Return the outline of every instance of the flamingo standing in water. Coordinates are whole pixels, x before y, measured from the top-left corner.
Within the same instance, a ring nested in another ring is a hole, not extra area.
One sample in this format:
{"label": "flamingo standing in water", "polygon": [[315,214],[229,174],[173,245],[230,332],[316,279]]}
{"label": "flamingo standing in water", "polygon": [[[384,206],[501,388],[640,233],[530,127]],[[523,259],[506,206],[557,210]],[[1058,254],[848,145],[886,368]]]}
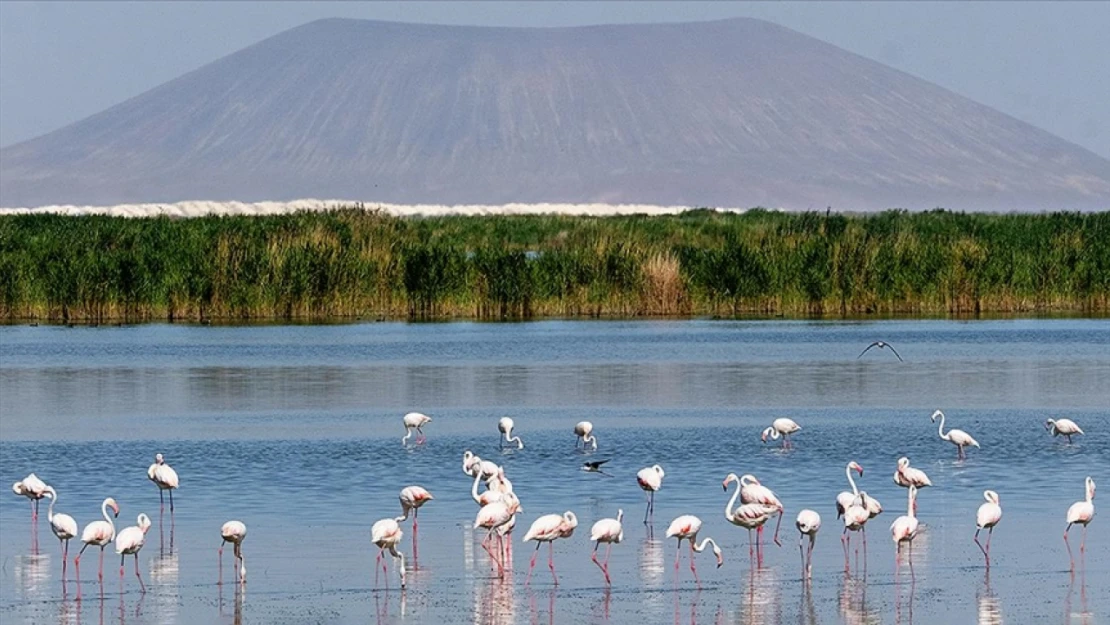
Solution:
{"label": "flamingo standing in water", "polygon": [[782,448],[784,449],[791,448],[790,435],[802,429],[795,421],[785,417],[775,419],[771,426],[763,430],[761,437],[762,442],[766,443],[768,439],[777,440],[781,437],[783,439]]}
{"label": "flamingo standing in water", "polygon": [[[750,474],[737,478],[734,473],[729,473],[724,482],[725,491],[731,481],[740,481],[740,499],[742,504],[757,503],[778,508],[779,518],[777,519],[775,533],[773,539],[776,545],[781,546],[779,535],[784,507],[782,503],[772,490],[762,485],[756,477]],[[761,539],[762,531],[762,523],[757,530],[757,540]]]}
{"label": "flamingo standing in water", "polygon": [[[850,538],[849,531],[862,531],[866,523],[871,517],[867,504],[868,497],[865,491],[859,491],[852,503],[844,512],[843,516],[844,522],[844,528],[841,539],[845,558],[845,572],[850,572],[849,556]],[[866,551],[864,556],[866,565]],[[857,547],[857,558],[858,556],[858,545]]]}
{"label": "flamingo standing in water", "polygon": [[[851,492],[844,491],[838,494],[836,499],[837,519],[841,518],[847,509],[853,505],[860,493],[850,471],[855,470],[862,478],[864,469],[856,461],[852,461],[846,466],[845,473],[852,490]],[[869,519],[878,516],[883,510],[881,503],[870,495],[863,499],[863,505],[867,510]],[[866,529],[865,524],[861,529],[866,549]]]}
{"label": "flamingo standing in water", "polygon": [[664,470],[660,465],[657,464],[650,467],[642,469],[637,473],[637,482],[641,489],[646,492],[648,502],[645,510],[644,525],[648,524],[649,520],[649,514],[653,519],[654,501],[654,495],[661,487],[662,481],[665,475]]}
{"label": "flamingo standing in water", "polygon": [[77,535],[78,530],[78,526],[75,520],[69,515],[60,513],[55,515],[54,509],[57,499],[57,495],[55,489],[50,486],[46,486],[46,496],[50,497],[51,501],[48,510],[48,520],[51,526],[52,531],[59,540],[63,550],[63,558],[62,579],[65,580],[66,565],[68,557],[68,542]]}
{"label": "flamingo standing in water", "polygon": [[688,540],[690,545],[690,567],[696,582],[700,583],[697,573],[693,554],[703,552],[707,545],[712,545],[712,549],[717,561],[717,569],[723,565],[723,558],[721,550],[715,541],[707,536],[700,544],[696,543],[698,533],[702,526],[702,521],[695,515],[683,515],[674,519],[668,528],[666,534],[666,538],[676,538],[677,544],[675,566],[675,581],[677,585],[683,540]]}
{"label": "flamingo standing in water", "polygon": [[375,522],[371,529],[371,535],[372,543],[379,548],[375,566],[375,586],[377,582],[377,567],[380,563],[388,587],[388,574],[386,565],[383,561],[384,552],[387,548],[398,563],[395,567],[399,575],[401,588],[404,589],[406,584],[404,556],[401,552],[397,551],[397,546],[403,538],[403,533],[397,521],[391,517]]}
{"label": "flamingo standing in water", "polygon": [[554,514],[544,515],[535,520],[521,542],[527,542],[531,540],[536,542],[536,548],[530,561],[529,573],[526,578],[526,584],[530,582],[530,578],[535,565],[540,546],[546,541],[549,545],[549,565],[556,587],[558,583],[553,558],[553,544],[555,540],[562,538],[570,538],[578,524],[576,515],[570,511],[566,511],[562,515]]}
{"label": "flamingo standing in water", "polygon": [[524,445],[519,436],[512,436],[512,432],[515,426],[513,419],[509,417],[503,417],[499,420],[498,427],[504,438],[499,440],[499,448],[503,447],[505,442],[511,444],[515,442],[518,449],[523,449]]}
{"label": "flamingo standing in water", "polygon": [[574,431],[577,437],[576,442],[576,449],[580,440],[583,450],[587,444],[591,444],[593,449],[597,450],[597,441],[595,436],[592,436],[593,424],[588,421],[581,421],[575,425]]}
{"label": "flamingo standing in water", "polygon": [[[592,526],[590,540],[596,542],[591,559],[603,572],[607,585],[611,585],[608,566],[612,544],[619,544],[623,539],[623,529],[622,525],[623,515],[623,510],[619,508],[616,518],[605,518],[598,521]],[[607,544],[604,563],[599,562],[597,558],[597,552],[599,545],[603,542]]]}
{"label": "flamingo standing in water", "polygon": [[247,533],[247,528],[243,522],[235,520],[231,520],[222,525],[221,530],[221,543],[218,550],[219,564],[219,577],[218,584],[222,584],[222,552],[226,543],[232,543],[235,558],[239,561],[238,579],[241,584],[245,582],[245,559],[242,554],[241,545]]}
{"label": "flamingo standing in water", "polygon": [[78,584],[78,592],[80,596],[80,570],[79,565],[81,557],[87,547],[94,544],[100,548],[100,553],[98,573],[98,577],[101,583],[103,582],[103,549],[114,540],[116,535],[113,517],[109,516],[107,511],[110,507],[117,518],[119,513],[119,507],[113,498],[108,497],[102,503],[101,509],[104,519],[91,522],[85,526],[81,538],[84,545],[75,559],[75,566]]}
{"label": "flamingo standing in water", "polygon": [[958,459],[965,459],[966,455],[964,449],[969,446],[980,448],[979,443],[965,431],[958,429],[951,429],[947,434],[943,431],[945,420],[945,416],[942,411],[936,410],[931,417],[931,421],[935,422],[939,416],[938,433],[941,439],[952,443],[957,446],[958,454]]}
{"label": "flamingo standing in water", "polygon": [[165,463],[162,453],[157,453],[155,457],[155,462],[148,469],[148,479],[158,486],[160,495],[160,510],[164,510],[164,500],[163,495],[164,491],[169,491],[171,514],[174,512],[174,507],[172,494],[173,490],[178,488],[179,484],[179,479],[177,473],[169,465]]}
{"label": "flamingo standing in water", "polygon": [[37,521],[38,515],[38,503],[46,494],[47,485],[33,473],[21,480],[13,484],[13,492],[18,495],[26,497],[30,500],[32,516],[32,522]]}
{"label": "flamingo standing in water", "polygon": [[488,479],[497,475],[499,468],[497,464],[490,461],[482,459],[468,450],[463,453],[463,471],[465,475],[473,477],[475,469],[479,471],[483,479]]}
{"label": "flamingo standing in water", "polygon": [[406,432],[405,436],[401,439],[403,446],[407,445],[407,440],[411,437],[414,430],[418,433],[415,440],[415,444],[420,445],[427,441],[422,429],[422,427],[431,421],[431,417],[418,412],[411,412],[404,415],[403,422]]}
{"label": "flamingo standing in water", "polygon": [[1063,435],[1067,438],[1068,444],[1072,443],[1071,437],[1074,435],[1082,435],[1084,433],[1074,421],[1065,418],[1059,419],[1054,419],[1048,418],[1045,423],[1046,430],[1050,431],[1054,437],[1059,435]]}
{"label": "flamingo standing in water", "polygon": [[142,579],[138,563],[138,554],[145,542],[145,536],[152,524],[147,514],[139,513],[137,520],[137,525],[125,528],[119,532],[115,539],[116,553],[121,556],[120,576],[121,584],[124,576],[124,563],[127,555],[134,555],[135,573],[140,583],[141,591],[145,594],[145,585]]}
{"label": "flamingo standing in water", "polygon": [[[749,531],[749,553],[750,557],[756,557],[760,565],[762,561],[762,551],[758,540],[751,541],[751,529],[761,530],[763,526],[775,513],[781,514],[781,507],[760,502],[754,502],[743,504],[734,509],[738,497],[742,499],[742,487],[738,487],[738,489],[726,504],[725,511],[725,518],[732,524],[743,527]],[[723,488],[726,492],[730,483],[737,480],[735,474],[729,474],[723,482]],[[753,542],[755,546],[755,556],[751,553]]]}
{"label": "flamingo standing in water", "polygon": [[400,492],[399,500],[402,507],[403,515],[394,519],[398,523],[406,521],[411,511],[413,517],[412,526],[414,538],[417,531],[417,522],[418,510],[427,502],[434,499],[431,493],[420,486],[414,485],[403,488]]}
{"label": "flamingo standing in water", "polygon": [[[1000,506],[1000,497],[994,490],[986,490],[983,494],[986,502],[980,506],[977,512],[977,529],[973,540],[982,551],[986,559],[986,565],[989,570],[990,564],[990,540],[993,533],[993,529],[1001,519],[1002,515],[1002,510]],[[978,539],[979,534],[982,529],[988,529],[988,536],[985,549]]]}
{"label": "flamingo standing in water", "polygon": [[1092,519],[1095,513],[1093,502],[1095,494],[1095,483],[1089,475],[1085,480],[1085,489],[1086,495],[1085,500],[1073,503],[1069,508],[1066,516],[1067,526],[1064,533],[1064,538],[1071,562],[1071,570],[1074,570],[1074,561],[1068,540],[1068,533],[1072,525],[1077,524],[1083,525],[1083,532],[1080,549],[1081,555],[1085,553],[1085,539],[1087,526]]}
{"label": "flamingo standing in water", "polygon": [[[473,529],[483,528],[487,530],[487,534],[482,543],[483,547],[497,565],[500,577],[504,577],[504,568],[503,555],[505,551],[502,544],[499,550],[502,555],[498,556],[494,555],[490,546],[493,538],[493,533],[511,522],[515,523],[515,515],[523,511],[518,498],[512,493],[507,493],[500,499],[482,507],[477,514]],[[502,541],[504,535],[499,533],[498,541]]]}
{"label": "flamingo standing in water", "polygon": [[[924,471],[914,468],[910,466],[910,460],[906,457],[900,457],[897,463],[897,469],[893,476],[894,483],[904,488],[915,487],[919,490],[923,488],[932,486],[932,483]],[[914,505],[916,505],[916,496],[914,499]]]}
{"label": "flamingo standing in water", "polygon": [[895,519],[891,526],[892,538],[897,545],[896,556],[896,568],[901,548],[903,542],[908,543],[908,557],[911,574],[913,576],[912,551],[912,542],[918,531],[919,523],[915,515],[916,506],[915,501],[917,490],[916,486],[911,485],[908,490],[907,514]]}
{"label": "flamingo standing in water", "polygon": [[[800,533],[799,542],[799,549],[802,560],[803,575],[805,579],[810,579],[812,571],[812,553],[814,546],[816,537],[821,525],[821,517],[817,512],[809,509],[804,509],[798,513],[795,524]],[[802,544],[805,536],[809,536],[809,545],[808,552],[804,552]]]}

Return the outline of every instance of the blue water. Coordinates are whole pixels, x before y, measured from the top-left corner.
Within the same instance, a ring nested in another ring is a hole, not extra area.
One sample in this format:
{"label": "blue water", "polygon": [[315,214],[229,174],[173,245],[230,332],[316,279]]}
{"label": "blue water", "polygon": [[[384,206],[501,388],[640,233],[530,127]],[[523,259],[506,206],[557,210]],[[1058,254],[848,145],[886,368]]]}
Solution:
{"label": "blue water", "polygon": [[[1022,320],[978,322],[724,322],[720,321],[473,323],[234,327],[148,325],[126,328],[0,327],[0,476],[10,484],[33,471],[60,491],[58,508],[85,524],[98,517],[100,500],[111,495],[121,504],[120,528],[145,511],[155,521],[139,559],[149,591],[140,593],[129,562],[121,593],[117,556],[108,554],[103,596],[87,557],[82,562],[84,600],[77,602],[72,560],[63,587],[59,550],[42,510],[34,545],[27,499],[0,495],[0,621],[8,622],[247,623],[353,622],[612,623],[1096,622],[1110,611],[1110,544],[1099,516],[1089,527],[1086,556],[1072,576],[1062,538],[1066,507],[1082,497],[1085,475],[1110,486],[1110,320]],[[525,510],[514,536],[513,571],[498,581],[471,525],[477,510],[460,459],[467,449],[504,465]],[[767,546],[763,568],[751,567],[747,532],[726,522],[721,481],[728,472],[754,473],[784,500],[783,547]],[[408,589],[375,587],[370,527],[379,518],[400,514],[396,493],[407,484],[422,484],[437,497],[421,510],[417,558],[408,524],[401,548],[409,559]],[[868,556],[846,576],[833,500],[847,487],[843,466],[853,458],[866,468],[859,484],[886,507],[869,525]],[[935,485],[920,494],[918,515],[926,527],[913,545],[914,577],[904,562],[896,577],[889,524],[905,510],[905,492],[890,480],[901,454],[929,473]],[[700,591],[684,561],[675,587],[674,543],[662,540],[668,522],[680,514],[697,514],[724,550],[725,566],[716,570],[708,552],[698,559]],[[530,586],[523,584],[533,546],[519,541],[534,518],[574,510],[581,523],[571,539],[554,543],[560,586],[553,588],[544,549]],[[220,525],[233,517],[248,524],[246,589],[215,585]],[[610,591],[590,558],[589,527],[624,508],[625,541],[612,550]],[[1000,492],[1005,516],[994,535],[989,579],[972,538],[976,508],[986,487]],[[822,514],[811,584],[802,584],[794,516],[804,507]],[[144,473],[158,451],[182,476],[174,515],[159,512],[158,492]],[[657,462],[667,469],[650,534],[634,472]],[[936,407],[982,444],[962,463],[928,418]],[[804,426],[789,452],[760,442],[759,430],[785,414]],[[413,409],[432,415],[424,447],[402,449],[401,415]],[[1072,417],[1088,432],[1071,446],[1043,431],[1047,416]],[[584,418],[594,422],[600,449],[587,455],[575,450],[572,427]],[[496,422],[512,415],[526,449],[499,452]],[[875,348],[858,361],[858,353],[875,338],[893,343],[906,362]],[[604,459],[611,477],[578,470],[584,459]]]}

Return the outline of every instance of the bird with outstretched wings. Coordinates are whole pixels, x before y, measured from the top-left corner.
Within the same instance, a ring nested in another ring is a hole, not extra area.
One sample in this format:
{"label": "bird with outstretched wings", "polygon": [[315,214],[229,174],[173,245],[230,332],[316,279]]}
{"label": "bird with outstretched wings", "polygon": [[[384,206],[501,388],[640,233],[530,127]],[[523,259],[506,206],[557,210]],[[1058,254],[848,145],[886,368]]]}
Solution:
{"label": "bird with outstretched wings", "polygon": [[898,358],[900,362],[905,362],[902,358],[898,353],[893,347],[893,346],[883,341],[874,341],[857,356],[857,359],[861,358],[868,351],[873,347],[877,347],[881,349],[885,349],[889,348]]}
{"label": "bird with outstretched wings", "polygon": [[605,460],[589,461],[583,462],[582,470],[588,472],[596,472],[605,475],[609,475],[600,468],[611,459],[603,459]]}

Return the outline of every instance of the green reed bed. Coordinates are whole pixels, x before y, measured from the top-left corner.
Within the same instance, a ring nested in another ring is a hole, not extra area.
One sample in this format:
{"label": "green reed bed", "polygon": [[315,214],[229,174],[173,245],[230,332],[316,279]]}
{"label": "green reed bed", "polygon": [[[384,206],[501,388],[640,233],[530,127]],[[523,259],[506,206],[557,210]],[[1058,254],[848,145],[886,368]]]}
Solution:
{"label": "green reed bed", "polygon": [[677,216],[584,217],[528,216],[396,218],[372,211],[353,209],[277,216],[170,218],[69,217],[46,215],[0,216],[0,317],[56,321],[462,317],[489,319],[553,316],[739,315],[744,314],[834,315],[1047,312],[1107,313],[1110,305],[1110,213],[1013,215],[891,211],[867,216],[753,210],[739,215],[696,210]]}

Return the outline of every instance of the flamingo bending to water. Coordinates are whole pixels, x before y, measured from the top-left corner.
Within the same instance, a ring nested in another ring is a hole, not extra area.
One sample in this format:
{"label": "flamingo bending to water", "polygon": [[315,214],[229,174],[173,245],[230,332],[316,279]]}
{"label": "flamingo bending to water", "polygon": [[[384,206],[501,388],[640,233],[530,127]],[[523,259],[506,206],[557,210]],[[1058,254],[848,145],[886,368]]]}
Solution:
{"label": "flamingo bending to water", "polygon": [[947,434],[943,431],[945,420],[945,416],[942,411],[936,410],[931,417],[931,421],[935,422],[939,416],[938,434],[941,439],[952,443],[957,446],[958,454],[958,459],[964,459],[966,456],[964,449],[968,446],[980,447],[979,443],[965,431],[958,429],[951,429]]}
{"label": "flamingo bending to water", "polygon": [[576,449],[580,440],[583,450],[586,444],[591,444],[593,449],[597,450],[597,441],[595,436],[592,436],[593,424],[588,421],[581,421],[576,424],[574,430],[577,437],[576,442]]}
{"label": "flamingo bending to water", "polygon": [[500,467],[491,461],[483,460],[468,450],[463,453],[463,471],[465,475],[473,477],[475,469],[479,471],[483,479],[489,479],[497,475]]}
{"label": "flamingo bending to water", "polygon": [[781,437],[783,440],[782,446],[784,450],[793,446],[790,441],[790,434],[794,433],[802,429],[796,422],[788,418],[783,417],[775,419],[770,427],[764,429],[761,435],[762,442],[766,443],[768,439],[777,440]]}
{"label": "flamingo bending to water", "polygon": [[696,582],[700,583],[695,566],[694,554],[703,552],[707,545],[712,545],[712,550],[717,560],[717,569],[723,565],[722,551],[712,538],[706,537],[699,545],[696,541],[703,522],[695,515],[683,515],[674,519],[668,528],[666,534],[666,538],[676,538],[677,544],[675,566],[675,580],[677,584],[682,548],[682,540],[688,540],[690,545],[690,567]]}
{"label": "flamingo bending to water", "polygon": [[[754,542],[757,561],[762,562],[761,546],[758,540],[751,541],[751,531],[755,528],[758,532],[775,513],[782,514],[781,504],[777,505],[754,501],[750,503],[744,503],[734,509],[738,497],[743,501],[743,481],[726,505],[725,510],[725,518],[731,523],[749,530],[749,553],[752,557],[752,546]],[[729,484],[738,480],[735,474],[729,474],[723,482],[723,490],[727,491]]]}
{"label": "flamingo bending to water", "polygon": [[51,526],[52,531],[59,540],[63,550],[63,559],[62,578],[64,582],[68,555],[68,546],[69,540],[75,537],[78,531],[78,526],[75,520],[69,515],[61,513],[55,514],[54,509],[57,499],[57,493],[53,487],[47,485],[45,493],[51,500],[48,510],[48,520]]}
{"label": "flamingo bending to water", "polygon": [[411,511],[413,518],[413,524],[412,524],[414,536],[417,530],[417,522],[418,510],[427,502],[434,499],[431,493],[420,486],[414,485],[403,488],[400,492],[399,500],[402,507],[403,515],[394,519],[399,523],[406,521]]}
{"label": "flamingo bending to water", "polygon": [[419,445],[427,441],[421,427],[432,421],[431,417],[418,412],[411,412],[403,415],[403,424],[407,433],[401,439],[403,446],[407,445],[407,440],[412,436],[414,429],[417,434],[415,444]]}
{"label": "flamingo bending to water", "polygon": [[[799,549],[802,560],[803,575],[805,579],[810,579],[812,571],[812,553],[814,546],[816,537],[821,525],[821,516],[814,510],[804,509],[798,513],[795,524],[800,533],[799,542]],[[808,552],[804,552],[802,544],[805,536],[809,536],[809,543]]]}
{"label": "flamingo bending to water", "polygon": [[641,489],[646,492],[648,502],[645,510],[644,525],[648,524],[649,520],[649,515],[653,517],[654,503],[654,494],[661,488],[661,484],[665,474],[663,468],[657,464],[650,467],[642,469],[637,473],[637,482]]}
{"label": "flamingo bending to water", "polygon": [[[605,518],[598,521],[592,526],[590,540],[596,542],[591,559],[603,572],[607,585],[611,585],[608,566],[612,544],[619,544],[623,539],[623,529],[622,525],[623,515],[623,510],[619,508],[616,518]],[[599,545],[603,542],[607,544],[604,563],[599,562],[597,558],[597,552]]]}
{"label": "flamingo bending to water", "polygon": [[1067,524],[1064,534],[1064,538],[1071,562],[1071,570],[1074,570],[1074,561],[1068,540],[1068,533],[1072,525],[1077,524],[1083,525],[1083,532],[1080,549],[1081,555],[1085,553],[1085,539],[1087,526],[1093,518],[1095,513],[1093,502],[1095,494],[1095,483],[1089,475],[1085,480],[1085,500],[1073,503],[1068,509],[1066,517]]}
{"label": "flamingo bending to water", "polygon": [[32,472],[22,480],[14,483],[12,488],[15,494],[26,497],[30,500],[32,516],[32,522],[37,521],[38,509],[38,503],[46,494],[47,485]]}
{"label": "flamingo bending to water", "polygon": [[392,518],[386,518],[375,522],[371,529],[371,539],[373,544],[379,548],[375,566],[375,577],[377,581],[377,567],[380,563],[388,586],[388,574],[386,564],[382,561],[386,548],[399,564],[394,566],[399,575],[401,588],[405,588],[406,583],[404,555],[396,549],[403,537],[403,533],[397,521]]}
{"label": "flamingo bending to water", "polygon": [[125,528],[119,532],[115,539],[116,553],[121,556],[120,577],[122,583],[124,572],[124,563],[127,555],[134,555],[135,573],[140,583],[141,591],[145,594],[145,585],[142,579],[138,563],[138,554],[145,542],[145,536],[151,525],[149,517],[143,513],[139,513],[137,520],[137,525]]}
{"label": "flamingo bending to water", "polygon": [[[737,478],[733,472],[726,477],[724,484],[725,490],[731,481],[740,481],[740,499],[743,504],[758,503],[777,508],[780,516],[777,520],[775,532],[773,539],[776,545],[781,546],[779,535],[784,507],[782,503],[772,490],[762,485],[756,477],[750,474]],[[757,539],[762,535],[762,524],[757,531]]]}
{"label": "flamingo bending to water", "polygon": [[79,565],[81,557],[87,547],[91,545],[97,545],[100,549],[100,553],[98,573],[98,577],[101,583],[103,582],[103,549],[114,540],[116,535],[113,517],[109,516],[107,510],[111,507],[114,517],[118,517],[119,507],[113,498],[108,497],[102,503],[101,509],[104,519],[91,522],[85,526],[80,539],[84,544],[79,553],[75,558],[75,566],[78,584],[78,592],[80,596],[80,570]]}
{"label": "flamingo bending to water", "polygon": [[174,507],[172,494],[173,490],[178,488],[179,484],[179,479],[175,470],[165,463],[162,453],[157,453],[155,457],[155,462],[148,469],[148,479],[152,481],[159,489],[160,497],[160,509],[164,509],[164,491],[169,491],[171,514],[174,512]]}
{"label": "flamingo bending to water", "polygon": [[499,421],[498,426],[499,430],[504,437],[503,439],[499,439],[499,448],[503,447],[504,443],[516,443],[518,449],[523,449],[524,445],[519,436],[512,436],[512,432],[515,426],[513,419],[509,417],[502,417]]}
{"label": "flamingo bending to water", "polygon": [[[493,502],[482,507],[477,514],[473,529],[483,528],[487,530],[487,534],[482,543],[483,547],[495,562],[499,570],[499,576],[504,577],[504,567],[503,556],[495,556],[490,547],[493,537],[493,533],[511,522],[515,523],[515,515],[523,511],[518,498],[512,492],[503,496],[501,500]],[[504,535],[499,533],[499,542]],[[504,554],[503,545],[500,551]]]}
{"label": "flamingo bending to water", "polygon": [[233,544],[234,557],[239,561],[238,579],[240,583],[245,583],[245,559],[242,554],[241,545],[247,533],[246,525],[240,521],[232,520],[222,525],[221,530],[221,543],[218,550],[219,562],[219,577],[218,584],[222,584],[222,554],[225,544],[229,542]]}
{"label": "flamingo bending to water", "polygon": [[918,531],[919,523],[915,515],[916,506],[915,501],[917,487],[911,485],[908,490],[907,514],[895,519],[891,526],[892,538],[897,545],[896,556],[896,567],[903,541],[908,543],[908,557],[911,574],[913,576],[912,551],[912,542]]}
{"label": "flamingo bending to water", "polygon": [[555,585],[558,585],[553,558],[553,544],[555,540],[562,538],[570,538],[578,524],[577,516],[572,511],[566,511],[562,515],[554,514],[544,515],[535,520],[521,542],[536,541],[536,548],[530,562],[529,572],[526,578],[526,584],[530,582],[530,578],[535,565],[540,546],[546,541],[549,545],[549,565]]}
{"label": "flamingo bending to water", "polygon": [[[977,512],[977,527],[974,538],[974,541],[984,554],[986,561],[986,565],[989,570],[990,564],[990,540],[993,533],[993,529],[998,523],[1002,516],[1002,510],[1000,506],[1000,497],[994,490],[986,490],[983,494],[986,502],[980,506]],[[979,542],[979,534],[982,529],[988,529],[988,536],[985,549]]]}
{"label": "flamingo bending to water", "polygon": [[1074,421],[1065,418],[1057,419],[1048,418],[1045,423],[1046,430],[1050,431],[1054,437],[1059,435],[1063,435],[1067,438],[1068,444],[1072,443],[1071,437],[1074,435],[1082,435],[1084,433]]}

